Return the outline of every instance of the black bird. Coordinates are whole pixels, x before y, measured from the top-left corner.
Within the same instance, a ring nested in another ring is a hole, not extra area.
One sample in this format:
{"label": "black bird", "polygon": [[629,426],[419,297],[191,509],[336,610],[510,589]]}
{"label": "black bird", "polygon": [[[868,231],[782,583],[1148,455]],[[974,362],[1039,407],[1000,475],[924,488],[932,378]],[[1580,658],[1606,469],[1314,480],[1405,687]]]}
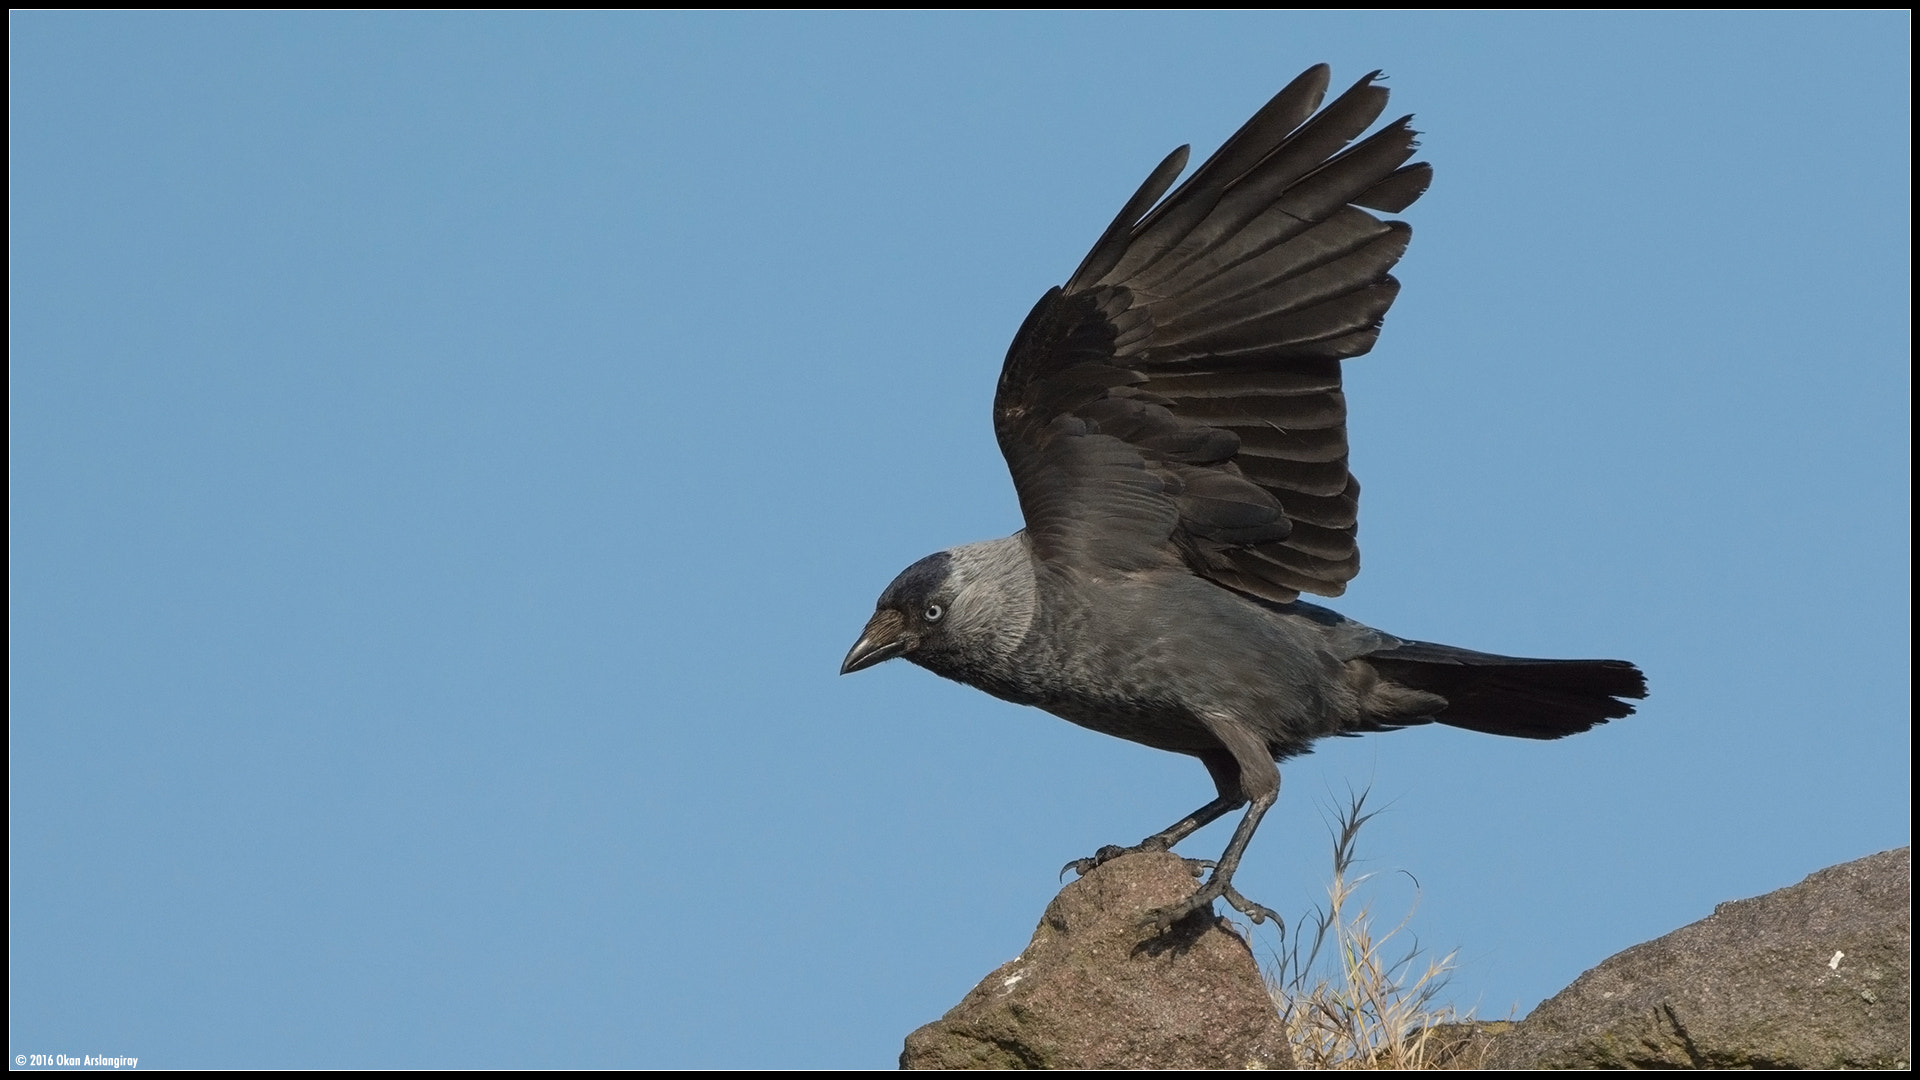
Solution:
{"label": "black bird", "polygon": [[1431,166],[1407,163],[1418,143],[1407,116],[1354,143],[1383,111],[1389,94],[1371,73],[1321,111],[1330,71],[1319,64],[1282,89],[1184,183],[1162,200],[1188,161],[1184,145],[1156,167],[1069,279],[1040,298],[1009,347],[993,402],[994,429],[1011,473],[1027,528],[1004,539],[964,545],[916,561],[889,585],[841,669],[844,675],[898,657],[1011,702],[1036,706],[1087,728],[1201,760],[1218,797],[1131,848],[1111,847],[1068,865],[1082,872],[1123,853],[1164,850],[1229,811],[1249,806],[1227,846],[1206,882],[1186,901],[1153,914],[1163,927],[1223,897],[1257,922],[1273,914],[1233,890],[1231,875],[1280,786],[1276,762],[1306,752],[1317,739],[1433,722],[1498,735],[1553,740],[1629,714],[1646,692],[1644,675],[1627,661],[1521,659],[1396,638],[1299,599],[1301,592],[1337,597],[1357,572],[1356,517],[1359,486],[1349,471],[1340,361],[1369,351],[1400,285],[1388,272],[1407,248],[1410,227],[1367,212],[1399,213],[1428,188]]}

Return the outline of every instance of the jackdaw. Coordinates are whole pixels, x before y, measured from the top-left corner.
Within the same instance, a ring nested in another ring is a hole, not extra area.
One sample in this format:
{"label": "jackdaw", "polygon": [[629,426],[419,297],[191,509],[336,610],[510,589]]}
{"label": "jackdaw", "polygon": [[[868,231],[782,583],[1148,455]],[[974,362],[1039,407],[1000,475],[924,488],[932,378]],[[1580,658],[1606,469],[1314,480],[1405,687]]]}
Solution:
{"label": "jackdaw", "polygon": [[1429,187],[1431,166],[1408,162],[1418,144],[1405,116],[1357,142],[1388,102],[1376,71],[1320,110],[1331,72],[1319,64],[1284,88],[1169,196],[1189,157],[1185,145],[1161,161],[1066,282],[1042,296],[1012,340],[992,404],[995,434],[1011,473],[1027,528],[1003,539],[963,545],[918,560],[889,584],[841,669],[844,675],[898,657],[1011,702],[1035,706],[1086,728],[1200,759],[1218,789],[1215,799],[1130,848],[1111,846],[1068,865],[1082,873],[1123,853],[1164,850],[1241,805],[1248,808],[1217,863],[1188,860],[1211,877],[1187,900],[1152,914],[1161,928],[1222,898],[1258,922],[1273,914],[1234,890],[1231,875],[1280,786],[1276,762],[1306,752],[1317,739],[1431,723],[1520,738],[1556,739],[1629,714],[1647,691],[1642,673],[1628,661],[1522,659],[1397,638],[1300,599],[1301,592],[1336,597],[1357,573],[1357,482],[1349,471],[1340,361],[1368,352],[1400,287],[1389,272],[1409,244],[1409,226],[1373,215],[1403,211]]}

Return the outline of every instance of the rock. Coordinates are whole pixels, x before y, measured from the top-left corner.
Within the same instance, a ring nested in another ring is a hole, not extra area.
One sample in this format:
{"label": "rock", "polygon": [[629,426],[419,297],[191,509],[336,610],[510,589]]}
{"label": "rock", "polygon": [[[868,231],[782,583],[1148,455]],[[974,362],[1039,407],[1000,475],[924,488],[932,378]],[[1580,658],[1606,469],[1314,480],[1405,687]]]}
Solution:
{"label": "rock", "polygon": [[1719,904],[1711,917],[1607,959],[1492,1042],[1489,1068],[1909,1068],[1910,1059],[1910,848],[1900,848],[1817,872],[1801,883],[1757,898]]}
{"label": "rock", "polygon": [[1065,887],[1048,907],[1025,952],[990,974],[944,1017],[910,1034],[901,1057],[901,1068],[1285,1068],[1292,1062],[1280,1021],[1252,952],[1225,919],[1199,911],[1157,937],[1139,924],[1147,912],[1190,896],[1197,884],[1183,862],[1168,853],[1130,855],[1111,861]]}
{"label": "rock", "polygon": [[1464,1020],[1433,1025],[1426,1034],[1425,1068],[1432,1070],[1453,1070],[1484,1071],[1494,1041],[1517,1026],[1511,1021],[1486,1021]]}

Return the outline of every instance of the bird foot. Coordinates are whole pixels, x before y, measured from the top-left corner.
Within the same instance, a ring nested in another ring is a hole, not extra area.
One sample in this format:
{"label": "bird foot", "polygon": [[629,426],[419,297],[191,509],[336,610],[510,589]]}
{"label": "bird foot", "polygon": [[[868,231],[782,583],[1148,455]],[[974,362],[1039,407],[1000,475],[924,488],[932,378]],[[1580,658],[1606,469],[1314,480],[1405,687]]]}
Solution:
{"label": "bird foot", "polygon": [[[1114,845],[1103,846],[1092,856],[1071,861],[1062,867],[1059,876],[1063,878],[1069,870],[1076,872],[1076,876],[1084,876],[1097,867],[1122,856],[1147,852],[1163,852],[1168,850],[1166,846],[1149,842],[1143,842],[1129,847]],[[1216,864],[1210,860],[1181,858],[1190,872],[1197,878],[1206,870],[1214,868]]]}
{"label": "bird foot", "polygon": [[1265,906],[1247,899],[1227,881],[1220,880],[1216,877],[1202,886],[1184,901],[1148,912],[1141,924],[1160,933],[1193,913],[1204,909],[1210,911],[1213,900],[1225,898],[1232,907],[1248,917],[1257,924],[1271,919],[1284,935],[1285,924],[1278,914]]}
{"label": "bird foot", "polygon": [[1284,938],[1285,930],[1285,923],[1277,913],[1263,905],[1249,900],[1228,884],[1224,891],[1224,895],[1230,905],[1257,924],[1271,920]]}

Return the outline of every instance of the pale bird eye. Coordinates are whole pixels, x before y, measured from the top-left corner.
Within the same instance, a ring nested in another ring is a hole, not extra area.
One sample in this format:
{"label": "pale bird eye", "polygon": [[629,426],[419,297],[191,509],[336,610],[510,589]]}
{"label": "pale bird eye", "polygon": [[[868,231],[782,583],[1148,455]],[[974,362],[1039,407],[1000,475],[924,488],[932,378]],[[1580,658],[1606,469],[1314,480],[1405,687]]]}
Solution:
{"label": "pale bird eye", "polygon": [[929,622],[937,622],[944,616],[944,608],[938,604],[931,604],[926,609],[924,613],[925,620]]}

